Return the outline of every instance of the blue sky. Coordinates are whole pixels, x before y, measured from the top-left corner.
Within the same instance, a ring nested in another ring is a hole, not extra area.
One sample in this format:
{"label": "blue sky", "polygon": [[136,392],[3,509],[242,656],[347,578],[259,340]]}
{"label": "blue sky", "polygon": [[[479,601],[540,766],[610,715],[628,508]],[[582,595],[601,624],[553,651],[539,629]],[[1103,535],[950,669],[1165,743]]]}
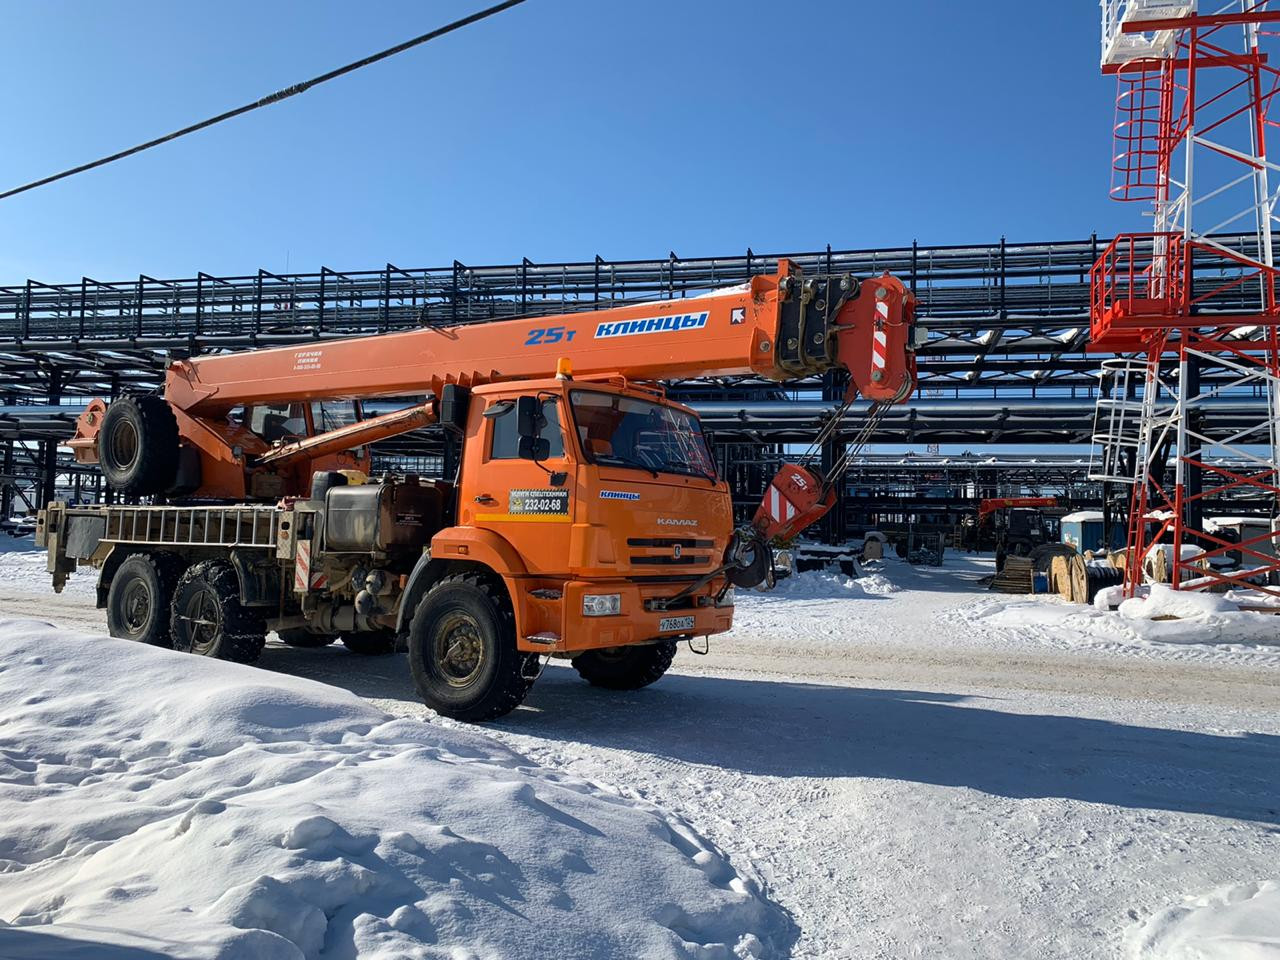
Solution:
{"label": "blue sky", "polygon": [[[930,243],[1057,239],[1143,227],[1140,210],[1107,200],[1113,89],[1098,73],[1097,6],[1091,2],[907,0],[897,3],[749,0],[531,0],[497,18],[256,113],[97,171],[0,203],[0,283],[100,278],[294,270],[502,261],[715,254],[751,246],[758,251]],[[0,154],[0,188],[15,185],[184,125],[405,39],[483,5],[483,1],[341,3],[324,0],[182,4],[147,1],[46,0],[6,6],[0,96],[6,147]]]}

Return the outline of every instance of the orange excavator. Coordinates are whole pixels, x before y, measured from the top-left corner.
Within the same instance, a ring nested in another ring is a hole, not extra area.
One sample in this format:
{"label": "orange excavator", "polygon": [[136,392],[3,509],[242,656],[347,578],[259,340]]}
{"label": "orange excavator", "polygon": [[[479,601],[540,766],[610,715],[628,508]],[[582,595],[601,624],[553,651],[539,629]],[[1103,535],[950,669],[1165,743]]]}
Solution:
{"label": "orange excavator", "polygon": [[[878,410],[906,399],[915,387],[914,297],[895,277],[808,276],[784,259],[776,272],[706,296],[555,316],[456,326],[172,361],[161,396],[129,396],[88,405],[69,444],[81,463],[98,463],[110,485],[131,503],[86,507],[50,503],[37,528],[57,590],[77,565],[95,566],[111,634],[232,660],[256,660],[270,629],[295,646],[319,646],[338,639],[359,654],[407,650],[415,684],[428,706],[466,721],[498,717],[520,704],[546,657],[566,657],[592,684],[631,689],[653,682],[667,670],[679,641],[724,632],[732,624],[732,587],[760,584],[772,563],[770,543],[793,536],[831,509],[839,476],[788,463],[773,480],[751,523],[735,528],[730,497],[693,410],[667,398],[658,380],[716,375],[757,375],[782,382],[845,368],[851,381],[840,415],[859,394]],[[434,424],[462,440],[458,475],[447,482],[400,475],[370,480],[369,444]],[[364,418],[362,401],[395,397],[426,398],[390,413]]]}

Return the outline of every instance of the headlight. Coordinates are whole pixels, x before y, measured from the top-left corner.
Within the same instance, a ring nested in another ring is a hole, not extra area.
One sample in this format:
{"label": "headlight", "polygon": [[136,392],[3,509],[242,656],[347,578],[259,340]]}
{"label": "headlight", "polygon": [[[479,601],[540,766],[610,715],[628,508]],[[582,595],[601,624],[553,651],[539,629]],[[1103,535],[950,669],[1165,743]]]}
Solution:
{"label": "headlight", "polygon": [[735,600],[735,590],[733,586],[729,586],[723,595],[716,602],[716,607],[730,607],[734,606]]}
{"label": "headlight", "polygon": [[621,609],[620,594],[610,594],[606,595],[583,595],[582,612],[584,616],[607,616],[619,614]]}

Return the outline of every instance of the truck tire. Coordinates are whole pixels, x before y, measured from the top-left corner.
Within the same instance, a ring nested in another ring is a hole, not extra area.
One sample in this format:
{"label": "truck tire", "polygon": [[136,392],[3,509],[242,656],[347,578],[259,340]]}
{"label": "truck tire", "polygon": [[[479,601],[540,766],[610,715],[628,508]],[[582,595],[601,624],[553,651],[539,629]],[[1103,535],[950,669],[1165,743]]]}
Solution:
{"label": "truck tire", "polygon": [[581,677],[593,685],[614,690],[635,690],[650,685],[662,677],[670,666],[677,650],[678,640],[667,640],[651,644],[633,645],[592,650],[572,659],[571,663]]}
{"label": "truck tire", "polygon": [[116,570],[109,587],[106,606],[109,636],[164,647],[171,647],[170,610],[174,589],[183,569],[182,561],[175,555],[164,553],[136,553],[127,557]]}
{"label": "truck tire", "polygon": [[395,651],[396,634],[393,630],[346,633],[341,635],[342,644],[352,653],[363,656],[375,656],[391,654]]}
{"label": "truck tire", "polygon": [[190,567],[177,582],[172,605],[171,633],[175,650],[241,663],[251,663],[257,660],[265,643],[265,623],[257,613],[240,603],[238,578],[231,564],[220,560],[207,560]]}
{"label": "truck tire", "polygon": [[179,450],[177,422],[166,400],[153,396],[122,396],[109,404],[101,422],[97,445],[100,466],[107,481],[114,489],[128,496],[139,496],[163,493],[173,485],[176,477]]}
{"label": "truck tire", "polygon": [[317,648],[331,645],[335,639],[334,635],[315,633],[303,628],[288,629],[275,631],[281,642],[289,646],[299,648]]}
{"label": "truck tire", "polygon": [[449,576],[436,583],[421,600],[411,620],[408,635],[408,654],[413,682],[424,702],[441,715],[468,722],[480,722],[495,719],[509,713],[521,703],[532,685],[537,656],[517,650],[514,615],[504,588],[493,579],[472,573]]}

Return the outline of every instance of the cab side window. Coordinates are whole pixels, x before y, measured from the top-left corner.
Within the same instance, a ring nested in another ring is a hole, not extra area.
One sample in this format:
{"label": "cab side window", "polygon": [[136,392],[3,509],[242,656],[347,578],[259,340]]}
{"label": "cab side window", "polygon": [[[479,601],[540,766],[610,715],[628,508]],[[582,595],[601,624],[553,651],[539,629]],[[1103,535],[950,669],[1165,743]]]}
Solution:
{"label": "cab side window", "polygon": [[[489,421],[491,434],[489,459],[519,459],[519,436],[517,430],[516,406],[512,404],[503,412]],[[556,398],[550,398],[544,401],[542,410],[546,423],[542,430],[541,436],[549,442],[549,459],[564,457],[564,445],[558,417],[558,404]]]}
{"label": "cab side window", "polygon": [[296,439],[308,435],[304,403],[279,403],[254,406],[249,408],[246,425],[249,430],[268,442]]}

